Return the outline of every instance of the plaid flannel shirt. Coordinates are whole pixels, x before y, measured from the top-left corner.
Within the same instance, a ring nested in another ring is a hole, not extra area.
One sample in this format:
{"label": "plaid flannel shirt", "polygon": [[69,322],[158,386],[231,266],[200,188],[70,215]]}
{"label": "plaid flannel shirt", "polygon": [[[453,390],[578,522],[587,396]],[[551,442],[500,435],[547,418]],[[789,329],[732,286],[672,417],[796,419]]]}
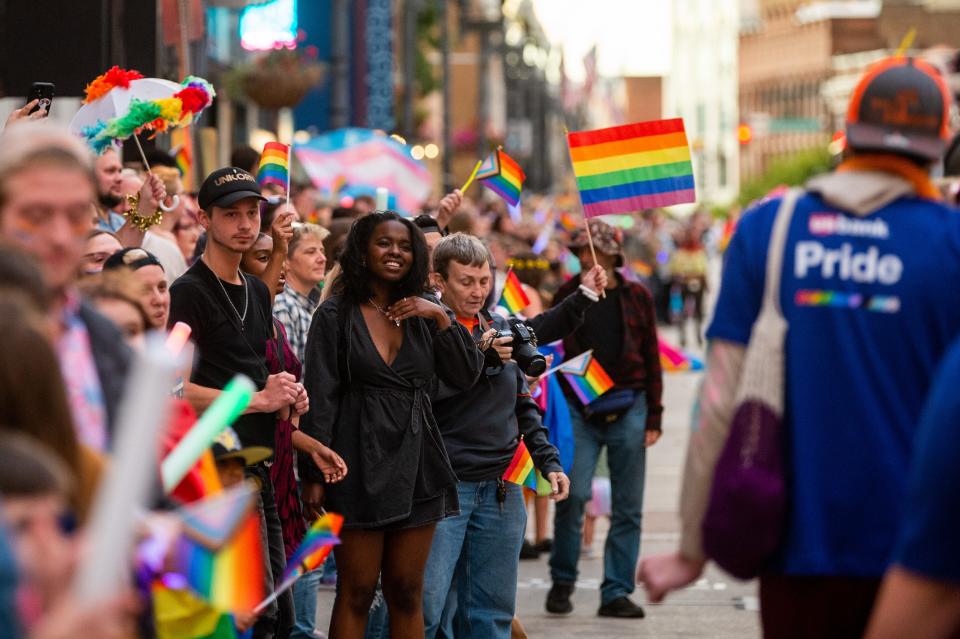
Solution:
{"label": "plaid flannel shirt", "polygon": [[284,291],[275,297],[273,308],[274,317],[282,324],[287,335],[287,340],[299,360],[303,363],[307,337],[314,311],[319,304],[319,291],[315,296],[312,290],[310,296],[304,296],[286,284]]}
{"label": "plaid flannel shirt", "polygon": [[[645,392],[647,407],[646,430],[661,430],[662,408],[662,373],[659,356],[659,348],[653,299],[646,287],[639,283],[626,280],[617,272],[616,276],[620,284],[620,295],[622,307],[624,334],[620,374],[616,380],[618,386]],[[563,339],[566,359],[570,359],[586,351],[586,347],[580,344],[574,332]],[[580,282],[579,274],[562,286],[558,291],[553,301],[554,307],[579,289]]]}

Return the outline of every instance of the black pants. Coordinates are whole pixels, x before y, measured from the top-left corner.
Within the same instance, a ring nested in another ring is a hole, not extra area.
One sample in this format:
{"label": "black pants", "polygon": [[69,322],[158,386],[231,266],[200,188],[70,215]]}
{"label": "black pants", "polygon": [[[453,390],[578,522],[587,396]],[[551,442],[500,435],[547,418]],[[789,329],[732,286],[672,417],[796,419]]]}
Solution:
{"label": "black pants", "polygon": [[770,575],[760,578],[760,602],[764,639],[803,639],[815,637],[819,639],[858,639],[863,636],[871,613],[880,583],[880,578],[864,578],[833,576],[798,576]]}
{"label": "black pants", "polygon": [[[286,565],[286,559],[282,531],[273,486],[269,476],[269,471],[263,463],[249,468],[249,475],[257,479],[261,486],[258,502],[261,539],[264,552],[266,592],[271,593],[279,582]],[[267,607],[254,626],[253,635],[255,639],[286,639],[292,631],[295,615],[292,591],[289,589]]]}

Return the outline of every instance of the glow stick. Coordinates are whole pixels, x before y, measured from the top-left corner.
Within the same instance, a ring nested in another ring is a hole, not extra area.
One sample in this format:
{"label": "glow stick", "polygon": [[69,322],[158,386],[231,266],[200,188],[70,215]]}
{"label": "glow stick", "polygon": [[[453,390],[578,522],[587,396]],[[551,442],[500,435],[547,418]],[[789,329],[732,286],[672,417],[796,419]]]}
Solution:
{"label": "glow stick", "polygon": [[197,461],[202,453],[211,446],[216,437],[228,426],[232,424],[248,406],[256,389],[252,381],[244,375],[236,375],[226,386],[221,393],[172,451],[164,459],[161,465],[161,473],[166,494],[174,489]]}
{"label": "glow stick", "polygon": [[166,341],[166,346],[173,354],[177,355],[181,353],[189,338],[192,332],[191,326],[183,322],[177,322],[171,330]]}
{"label": "glow stick", "polygon": [[148,337],[146,348],[135,356],[133,367],[119,412],[111,458],[106,475],[97,493],[88,529],[89,550],[78,570],[73,585],[74,594],[82,602],[93,602],[117,594],[130,580],[130,564],[139,513],[147,508],[152,484],[156,475],[156,456],[162,431],[170,410],[169,390],[173,384],[177,366],[176,358],[165,346],[160,338]]}

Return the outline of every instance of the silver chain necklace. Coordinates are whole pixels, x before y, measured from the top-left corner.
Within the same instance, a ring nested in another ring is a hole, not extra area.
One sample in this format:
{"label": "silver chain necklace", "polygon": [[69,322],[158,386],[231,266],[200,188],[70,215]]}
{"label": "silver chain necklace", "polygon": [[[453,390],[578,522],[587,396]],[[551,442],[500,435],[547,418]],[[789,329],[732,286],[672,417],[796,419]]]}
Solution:
{"label": "silver chain necklace", "polygon": [[224,295],[240,320],[242,329],[247,314],[248,308],[249,297],[247,289],[247,283],[242,271],[237,271],[242,283],[244,294],[243,312],[241,314],[227,292],[220,277],[214,272],[215,277]]}
{"label": "silver chain necklace", "polygon": [[393,320],[389,318],[389,316],[383,308],[375,302],[371,296],[368,301],[374,306],[376,310],[380,312],[380,314],[394,322],[397,327],[401,326],[399,320]]}

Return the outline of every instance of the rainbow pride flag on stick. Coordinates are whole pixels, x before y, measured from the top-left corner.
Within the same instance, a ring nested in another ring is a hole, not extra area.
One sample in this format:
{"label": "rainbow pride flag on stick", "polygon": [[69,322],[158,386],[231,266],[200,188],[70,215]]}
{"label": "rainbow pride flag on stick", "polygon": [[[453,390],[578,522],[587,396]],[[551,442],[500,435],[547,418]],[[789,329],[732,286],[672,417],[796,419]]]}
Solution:
{"label": "rainbow pride flag on stick", "polygon": [[564,363],[555,369],[562,372],[579,400],[585,405],[589,404],[612,388],[614,384],[610,377],[593,356],[591,350]]}
{"label": "rainbow pride flag on stick", "polygon": [[501,149],[497,149],[484,161],[477,172],[476,177],[482,184],[499,195],[512,207],[518,207],[523,183],[525,179],[525,174],[518,164]]}
{"label": "rainbow pride flag on stick", "polygon": [[537,490],[537,476],[532,458],[521,436],[521,438],[514,455],[509,465],[503,475],[502,479],[525,487],[535,491]]}
{"label": "rainbow pride flag on stick", "polygon": [[246,612],[252,610],[263,597],[264,572],[258,515],[253,511],[247,518],[229,542],[218,551],[212,551],[185,535],[181,536],[170,561],[171,572],[181,575],[190,589],[219,610]]}
{"label": "rainbow pride flag on stick", "polygon": [[682,119],[678,118],[624,125],[591,131],[571,132],[567,134],[571,157],[585,216],[589,218],[603,215],[633,213],[641,210],[697,201],[690,153]]}
{"label": "rainbow pride flag on stick", "polygon": [[254,611],[258,613],[264,609],[281,594],[292,586],[303,575],[321,566],[334,546],[340,543],[339,535],[343,522],[343,516],[333,513],[326,513],[312,524],[306,533],[300,545],[288,561],[280,584],[274,592],[256,606]]}
{"label": "rainbow pride flag on stick", "polygon": [[276,142],[266,142],[261,157],[258,171],[257,180],[261,187],[270,184],[278,185],[289,191],[289,161],[290,149],[288,145]]}
{"label": "rainbow pride flag on stick", "polygon": [[508,272],[500,300],[497,305],[504,307],[512,315],[520,312],[530,304],[530,299],[526,294],[518,277],[511,268]]}

